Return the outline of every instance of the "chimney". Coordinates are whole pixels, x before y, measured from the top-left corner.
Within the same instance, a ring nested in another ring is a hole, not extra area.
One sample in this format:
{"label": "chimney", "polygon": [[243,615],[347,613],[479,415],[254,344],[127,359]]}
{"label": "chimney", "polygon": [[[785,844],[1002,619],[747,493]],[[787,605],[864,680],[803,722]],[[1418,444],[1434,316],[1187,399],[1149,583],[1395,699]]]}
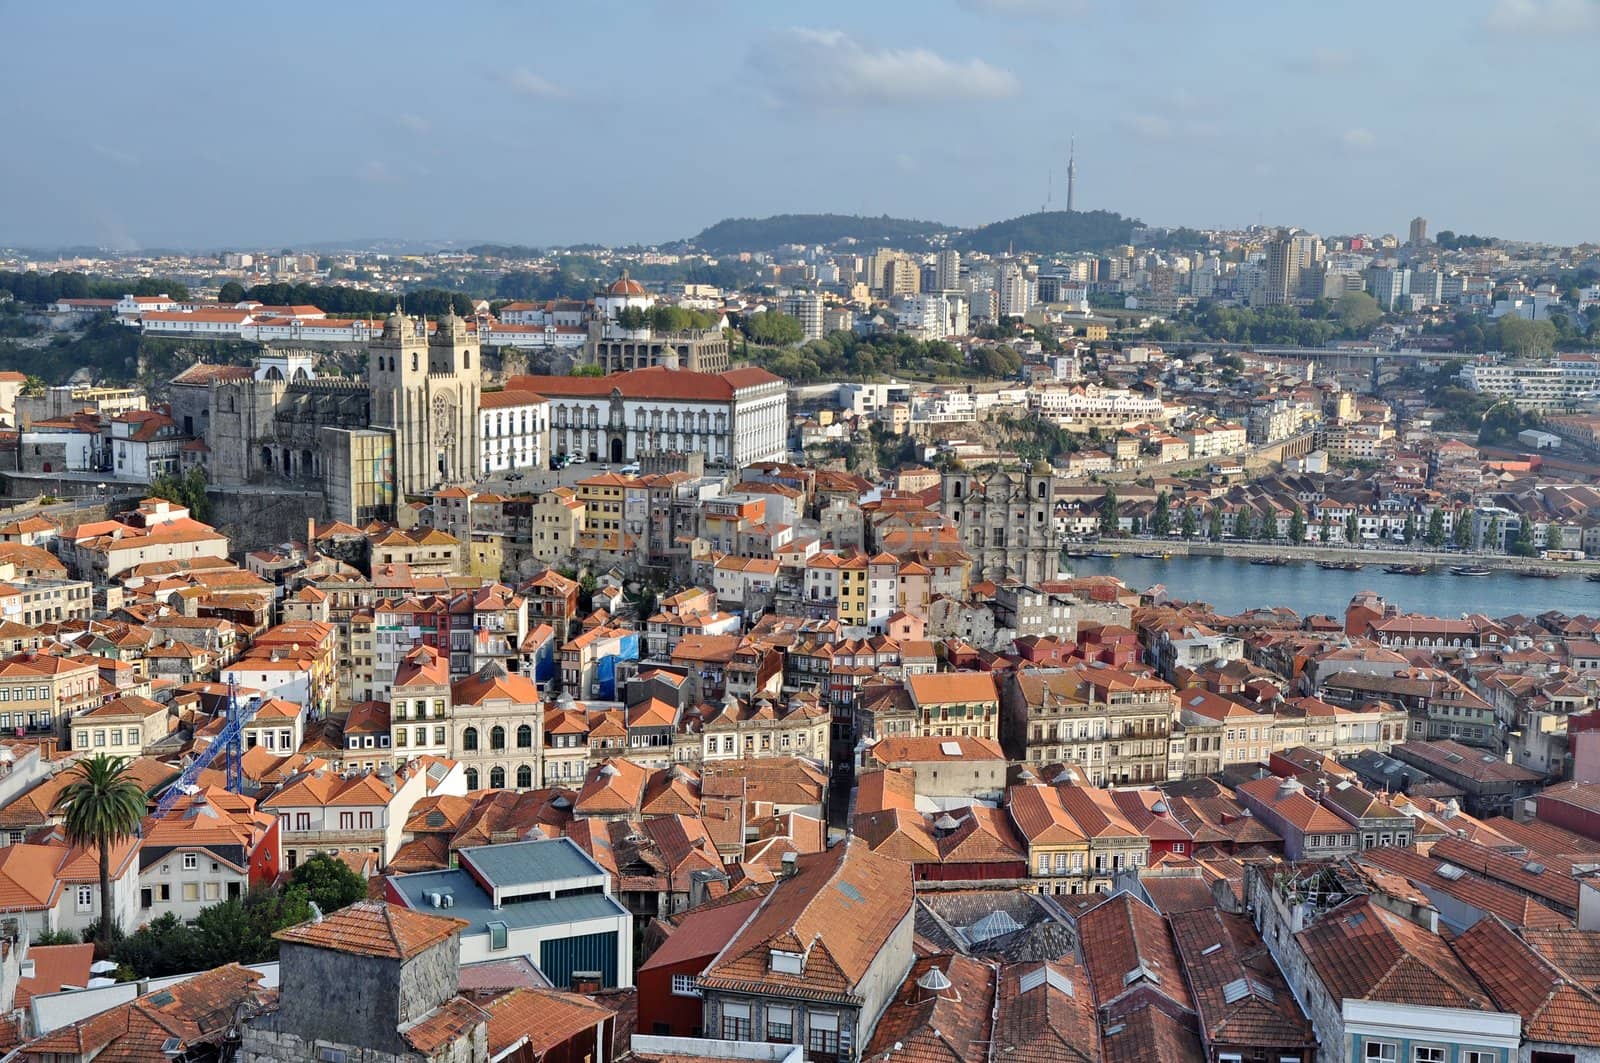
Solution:
{"label": "chimney", "polygon": [[314,538],[315,530],[315,521],[313,517],[307,516],[306,545],[306,559],[308,564],[315,562],[317,555]]}

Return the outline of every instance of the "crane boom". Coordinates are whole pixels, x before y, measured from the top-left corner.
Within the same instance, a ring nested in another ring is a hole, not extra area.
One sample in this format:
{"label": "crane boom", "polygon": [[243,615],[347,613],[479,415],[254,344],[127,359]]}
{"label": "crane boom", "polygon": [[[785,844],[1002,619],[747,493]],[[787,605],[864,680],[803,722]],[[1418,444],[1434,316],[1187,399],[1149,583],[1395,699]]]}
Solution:
{"label": "crane boom", "polygon": [[253,699],[243,707],[239,705],[235,685],[230,681],[225,711],[227,722],[222,730],[205,749],[196,754],[180,775],[161,797],[156,808],[156,815],[163,815],[195,786],[202,772],[220,755],[226,755],[226,784],[229,791],[236,794],[243,791],[242,759],[243,747],[242,727],[252,719],[260,705],[259,698]]}

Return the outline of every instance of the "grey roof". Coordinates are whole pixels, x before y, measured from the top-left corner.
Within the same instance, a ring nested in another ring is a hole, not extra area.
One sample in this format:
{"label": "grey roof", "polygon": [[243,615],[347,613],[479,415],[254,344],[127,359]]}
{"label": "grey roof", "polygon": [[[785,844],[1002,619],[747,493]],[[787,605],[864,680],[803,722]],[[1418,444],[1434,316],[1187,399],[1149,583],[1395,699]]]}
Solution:
{"label": "grey roof", "polygon": [[535,884],[589,876],[604,876],[604,871],[569,838],[561,837],[462,848],[459,852],[460,857],[470,862],[487,880],[503,889],[509,886]]}
{"label": "grey roof", "polygon": [[628,912],[613,898],[603,893],[589,893],[550,898],[518,900],[495,909],[489,896],[466,870],[457,869],[393,876],[388,881],[405,899],[410,907],[429,913],[433,911],[427,895],[433,892],[450,893],[453,900],[452,908],[440,910],[439,914],[461,919],[469,923],[463,934],[483,933],[490,922],[504,922],[509,929],[550,926],[583,920],[615,916],[627,916]]}

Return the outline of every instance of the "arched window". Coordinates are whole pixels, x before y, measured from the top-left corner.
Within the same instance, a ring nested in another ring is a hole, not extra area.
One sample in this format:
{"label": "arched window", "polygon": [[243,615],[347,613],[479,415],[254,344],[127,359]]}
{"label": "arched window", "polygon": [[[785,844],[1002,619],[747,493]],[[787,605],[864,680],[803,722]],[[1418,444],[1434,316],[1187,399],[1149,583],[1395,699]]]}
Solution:
{"label": "arched window", "polygon": [[533,785],[533,775],[531,767],[527,765],[522,765],[517,768],[516,777],[516,785],[518,789],[530,789]]}
{"label": "arched window", "polygon": [[462,733],[462,749],[465,751],[476,751],[479,747],[479,736],[476,727],[468,727]]}
{"label": "arched window", "polygon": [[471,365],[472,353],[470,349],[466,349],[463,353],[463,360],[462,365],[464,369],[470,369]]}
{"label": "arched window", "polygon": [[467,768],[464,773],[466,786],[469,791],[479,789],[479,774],[476,768]]}
{"label": "arched window", "polygon": [[489,776],[489,784],[491,789],[503,789],[505,786],[505,781],[506,777],[504,768],[498,766],[491,769]]}
{"label": "arched window", "polygon": [[417,352],[412,352],[411,363],[412,371],[418,371],[419,367],[419,356]]}
{"label": "arched window", "polygon": [[505,730],[501,725],[496,725],[491,729],[490,736],[490,750],[503,750],[506,746],[506,735]]}
{"label": "arched window", "polygon": [[531,749],[533,744],[533,733],[530,725],[525,724],[518,727],[516,737],[517,748],[522,749]]}

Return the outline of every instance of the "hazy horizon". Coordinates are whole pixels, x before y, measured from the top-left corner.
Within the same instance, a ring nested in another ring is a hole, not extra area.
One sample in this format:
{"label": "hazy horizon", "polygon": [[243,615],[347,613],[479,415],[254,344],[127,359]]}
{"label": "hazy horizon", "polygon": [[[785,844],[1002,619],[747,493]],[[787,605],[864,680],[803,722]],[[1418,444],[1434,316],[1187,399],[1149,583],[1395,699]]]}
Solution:
{"label": "hazy horizon", "polygon": [[0,246],[218,249],[370,241],[649,244],[684,238],[723,218],[792,213],[886,214],[968,227],[1064,204],[1067,141],[1077,138],[1077,208],[1114,210],[1155,225],[1237,228],[1265,221],[1332,233],[1403,233],[1417,213],[1439,229],[1566,244],[1600,240],[1600,209],[1575,176],[1600,168],[1600,121],[1565,72],[1587,69],[1600,42],[1600,0],[1530,0],[1242,7],[1149,0],[937,0],[919,5],[818,3],[805,10],[698,0],[540,9],[496,2],[449,10],[403,2],[374,9],[286,2],[267,13],[214,5],[178,20],[96,3],[68,7],[0,2],[16,47],[0,75],[12,105],[9,148],[0,164]]}

